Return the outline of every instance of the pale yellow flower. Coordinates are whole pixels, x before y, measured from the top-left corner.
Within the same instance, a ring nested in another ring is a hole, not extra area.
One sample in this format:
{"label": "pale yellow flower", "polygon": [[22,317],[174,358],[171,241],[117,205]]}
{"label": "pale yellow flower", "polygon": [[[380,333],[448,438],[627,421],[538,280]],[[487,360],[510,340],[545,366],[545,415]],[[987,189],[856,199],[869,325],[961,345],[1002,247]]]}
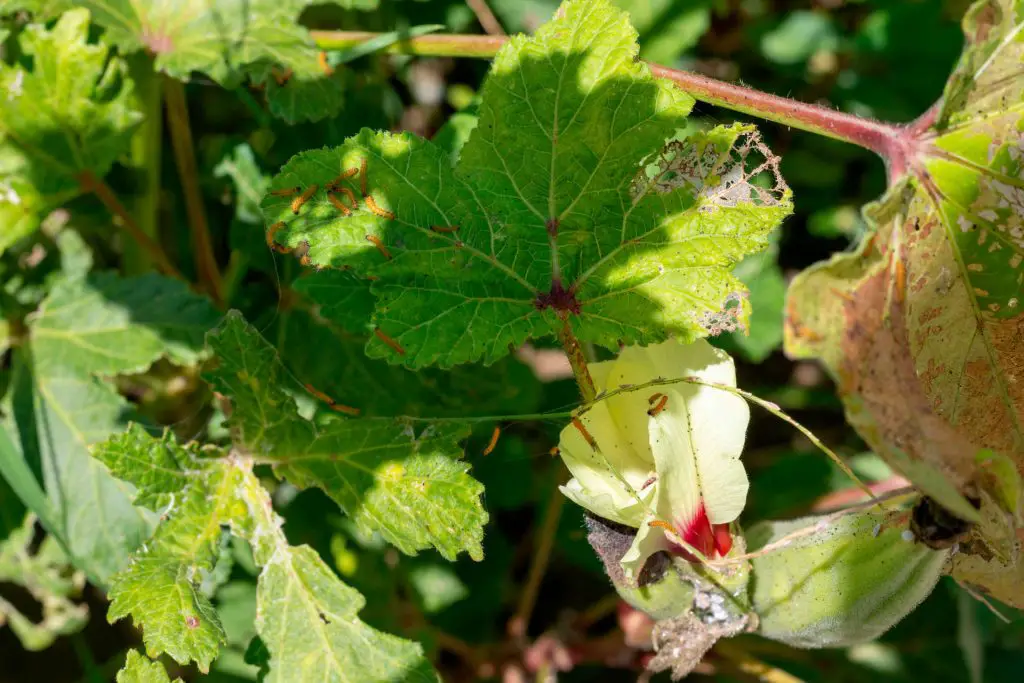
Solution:
{"label": "pale yellow flower", "polygon": [[[561,489],[566,496],[600,517],[639,529],[636,538],[622,563],[628,577],[635,578],[650,555],[664,549],[689,557],[680,539],[709,557],[727,554],[732,543],[728,525],[738,517],[745,503],[749,483],[740,458],[750,417],[745,400],[721,389],[681,382],[637,391],[627,391],[595,404],[578,418],[583,428],[570,424],[561,432],[560,453],[574,477]],[[732,358],[703,340],[687,345],[671,340],[648,347],[626,347],[614,361],[591,364],[589,368],[599,394],[661,378],[693,377],[735,387],[736,381]],[[668,523],[674,532],[658,524]]]}

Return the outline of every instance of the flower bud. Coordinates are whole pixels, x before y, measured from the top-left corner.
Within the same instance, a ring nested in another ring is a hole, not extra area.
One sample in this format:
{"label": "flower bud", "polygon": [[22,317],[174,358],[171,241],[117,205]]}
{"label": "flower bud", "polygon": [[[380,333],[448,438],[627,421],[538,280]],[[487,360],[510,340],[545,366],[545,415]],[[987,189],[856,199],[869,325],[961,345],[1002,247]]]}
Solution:
{"label": "flower bud", "polygon": [[[746,535],[752,552],[790,536],[791,541],[751,560],[752,577],[749,589],[753,607],[760,619],[758,632],[765,637],[796,647],[812,648],[849,646],[876,638],[903,618],[932,592],[949,558],[949,550],[934,550],[914,540],[911,531],[898,528],[884,528],[889,515],[875,511],[861,511],[840,517],[830,516],[805,518],[786,522],[766,522],[752,527]],[[810,534],[794,535],[799,529],[811,529]]]}

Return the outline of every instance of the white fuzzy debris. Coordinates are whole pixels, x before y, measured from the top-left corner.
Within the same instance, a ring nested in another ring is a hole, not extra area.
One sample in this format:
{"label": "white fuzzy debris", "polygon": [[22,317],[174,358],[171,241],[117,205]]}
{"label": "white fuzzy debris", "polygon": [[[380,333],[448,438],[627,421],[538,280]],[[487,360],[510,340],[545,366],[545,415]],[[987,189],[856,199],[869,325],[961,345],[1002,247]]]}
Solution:
{"label": "white fuzzy debris", "polygon": [[0,182],[0,201],[6,202],[16,206],[22,203],[20,195],[6,182]]}
{"label": "white fuzzy debris", "polygon": [[24,71],[19,70],[16,73],[7,90],[7,100],[10,101],[22,95],[23,91]]}

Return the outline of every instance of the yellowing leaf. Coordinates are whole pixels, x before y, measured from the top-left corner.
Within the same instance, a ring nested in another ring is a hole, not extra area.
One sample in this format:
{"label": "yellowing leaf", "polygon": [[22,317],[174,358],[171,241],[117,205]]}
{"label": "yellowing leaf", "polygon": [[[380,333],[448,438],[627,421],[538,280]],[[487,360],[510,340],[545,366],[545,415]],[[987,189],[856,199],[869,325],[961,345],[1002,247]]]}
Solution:
{"label": "yellowing leaf", "polygon": [[[1018,473],[1024,472],[1024,252],[1024,36],[1024,4],[1018,0],[980,0],[963,21],[968,44],[930,124],[909,129],[905,143],[912,148],[905,174],[880,201],[865,209],[876,228],[855,254],[840,255],[801,274],[792,284],[787,305],[786,348],[791,357],[821,357],[837,381],[849,419],[873,449],[930,496],[963,519],[982,522],[970,547],[991,560],[994,547],[1005,547],[1016,557],[1020,542],[1003,543],[1021,513],[984,476],[976,456],[987,448],[1009,459]],[[983,509],[995,504],[1003,514],[980,514],[964,494],[980,495]],[[1018,587],[1000,598],[1024,606],[1024,592]],[[1003,571],[1017,572],[1015,560],[1001,565]]]}

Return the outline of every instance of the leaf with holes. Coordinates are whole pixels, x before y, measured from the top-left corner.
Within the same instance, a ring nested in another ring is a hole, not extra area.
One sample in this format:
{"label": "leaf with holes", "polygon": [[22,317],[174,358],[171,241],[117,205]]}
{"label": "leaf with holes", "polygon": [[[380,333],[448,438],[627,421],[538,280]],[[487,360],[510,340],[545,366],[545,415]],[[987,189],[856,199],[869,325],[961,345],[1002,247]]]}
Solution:
{"label": "leaf with holes", "polygon": [[[275,351],[235,312],[207,340],[219,364],[205,376],[216,391],[231,400],[231,416],[228,422],[237,445],[274,465],[276,473],[300,487],[318,486],[331,496],[363,530],[380,532],[385,539],[407,554],[432,546],[451,560],[463,549],[476,559],[482,558],[483,525],[488,521],[479,499],[484,488],[467,473],[468,465],[460,460],[459,441],[470,434],[466,425],[449,423],[414,424],[398,419],[344,419],[334,414],[322,421],[312,422],[300,417],[294,401],[282,388],[292,383]],[[348,406],[333,405],[341,414],[354,412]]]}
{"label": "leaf with holes", "polygon": [[[112,582],[109,617],[112,621],[129,616],[142,628],[147,653],[154,657],[166,653],[183,665],[193,660],[205,672],[225,642],[224,628],[203,589],[203,581],[213,568],[220,537],[227,531],[251,544],[255,564],[260,568],[256,599],[256,631],[268,648],[269,681],[319,680],[367,683],[384,680],[436,681],[435,675],[418,645],[374,630],[356,617],[364,603],[362,595],[342,582],[309,546],[291,547],[282,530],[283,521],[274,511],[270,496],[252,472],[252,460],[209,447],[200,453],[195,445],[178,446],[169,435],[157,440],[136,427],[129,438],[117,437],[94,451],[150,501],[166,495],[176,482],[182,482],[153,537]],[[146,458],[162,450],[173,455],[151,464]],[[135,657],[134,669],[153,671],[141,657]]]}
{"label": "leaf with holes", "polygon": [[[1021,350],[1024,346],[1024,123],[1024,79],[1019,77],[1024,57],[1024,4],[1019,0],[983,0],[974,5],[963,22],[968,45],[934,112],[910,129],[906,142],[915,150],[905,174],[882,199],[865,210],[877,227],[856,253],[840,255],[801,274],[792,284],[787,305],[786,348],[792,357],[822,357],[837,380],[850,421],[873,448],[926,493],[965,520],[983,521],[978,534],[1015,557],[1020,543],[996,540],[1012,537],[984,520],[1012,520],[1020,504],[997,497],[979,453],[987,448],[1009,459],[1018,474],[1024,472],[1024,373]],[[1024,606],[1019,580],[1013,589],[995,594],[1002,599]],[[963,496],[980,492],[982,513]],[[1003,507],[1004,515],[989,514],[990,506]],[[988,589],[994,585],[991,577],[977,581]]]}
{"label": "leaf with holes", "polygon": [[125,565],[129,553],[152,531],[153,515],[130,504],[130,491],[88,455],[88,447],[122,428],[132,409],[108,379],[119,374],[141,372],[162,356],[181,364],[194,364],[202,358],[202,337],[219,317],[207,300],[190,292],[184,283],[153,274],[123,279],[107,273],[80,280],[60,280],[29,322],[30,344],[15,350],[12,386],[3,406],[8,428],[19,448],[21,457],[42,475],[42,483],[60,525],[47,530],[60,537],[69,548],[72,562],[101,584]]}
{"label": "leaf with holes", "polygon": [[102,178],[109,170],[117,157],[127,151],[132,133],[142,117],[132,106],[131,86],[123,60],[110,56],[107,45],[88,42],[89,14],[86,10],[67,11],[50,30],[42,24],[29,24],[19,36],[19,44],[25,60],[9,64],[0,61],[0,216],[5,219],[0,251],[37,228],[41,214],[90,188],[88,175]]}
{"label": "leaf with holes", "polygon": [[165,653],[181,664],[193,661],[205,672],[225,641],[225,635],[218,616],[208,597],[200,590],[202,583],[212,572],[217,561],[223,528],[237,522],[238,515],[245,515],[245,509],[239,507],[235,491],[240,482],[238,470],[212,469],[205,477],[200,469],[190,476],[192,485],[179,491],[153,537],[135,554],[127,567],[112,578],[109,593],[111,601],[107,619],[112,623],[130,615],[135,625],[141,629],[146,650],[154,656]]}
{"label": "leaf with holes", "polygon": [[453,168],[444,150],[415,136],[364,131],[338,148],[309,151],[292,159],[275,178],[262,206],[278,249],[308,247],[307,259],[313,266],[346,269],[374,278],[376,332],[367,354],[416,367],[497,360],[528,339],[571,331],[578,339],[616,348],[619,343],[654,343],[674,334],[685,341],[745,325],[749,312],[745,286],[729,272],[743,256],[766,247],[768,234],[790,210],[789,193],[778,174],[777,163],[750,125],[720,127],[665,145],[684,122],[693,100],[670,83],[655,79],[637,57],[636,35],[625,13],[602,0],[567,1],[562,15],[530,37],[516,36],[499,52],[483,88],[479,122]]}
{"label": "leaf with holes", "polygon": [[[84,573],[70,569],[67,556],[53,537],[49,535],[37,544],[35,537],[36,516],[28,514],[6,539],[0,542],[0,586],[16,587],[32,598],[30,602],[19,600],[10,602],[0,597],[0,625],[7,624],[26,650],[37,651],[49,648],[59,636],[77,633],[88,623],[89,605],[77,603],[85,584]],[[0,489],[0,496],[8,493]],[[5,485],[0,479],[0,488]]]}

